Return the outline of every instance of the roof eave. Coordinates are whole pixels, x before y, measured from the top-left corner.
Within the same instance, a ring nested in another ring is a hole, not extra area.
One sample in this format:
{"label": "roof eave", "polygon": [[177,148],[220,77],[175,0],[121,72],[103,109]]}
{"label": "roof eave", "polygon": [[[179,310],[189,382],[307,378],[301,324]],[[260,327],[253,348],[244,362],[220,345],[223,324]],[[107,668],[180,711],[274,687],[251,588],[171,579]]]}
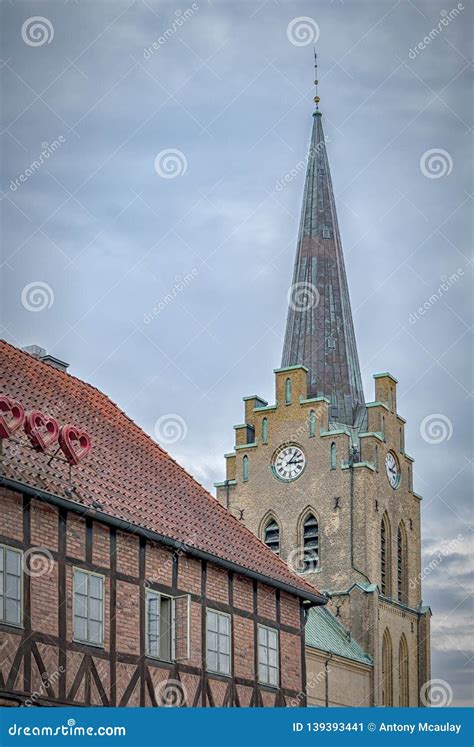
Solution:
{"label": "roof eave", "polygon": [[319,606],[327,603],[327,599],[321,594],[308,592],[279,580],[219,557],[175,539],[124,520],[102,511],[54,494],[47,491],[0,474],[0,485],[5,487],[45,501],[54,505],[82,514],[88,514],[97,520],[125,531],[133,529],[135,533],[151,540],[209,562],[279,589],[311,603],[311,606]]}

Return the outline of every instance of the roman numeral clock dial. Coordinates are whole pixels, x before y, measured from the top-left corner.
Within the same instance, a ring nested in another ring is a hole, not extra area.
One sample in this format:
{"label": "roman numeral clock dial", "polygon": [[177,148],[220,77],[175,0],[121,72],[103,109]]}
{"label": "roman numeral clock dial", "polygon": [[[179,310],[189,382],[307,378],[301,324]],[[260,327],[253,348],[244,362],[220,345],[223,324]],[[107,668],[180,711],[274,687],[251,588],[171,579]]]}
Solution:
{"label": "roman numeral clock dial", "polygon": [[398,461],[396,457],[392,452],[388,452],[385,459],[385,465],[387,478],[389,483],[393,489],[397,489],[400,484],[400,469]]}
{"label": "roman numeral clock dial", "polygon": [[306,465],[306,458],[304,453],[300,447],[294,444],[287,444],[280,447],[275,453],[272,460],[272,469],[274,476],[283,481],[288,482],[295,480],[303,473]]}

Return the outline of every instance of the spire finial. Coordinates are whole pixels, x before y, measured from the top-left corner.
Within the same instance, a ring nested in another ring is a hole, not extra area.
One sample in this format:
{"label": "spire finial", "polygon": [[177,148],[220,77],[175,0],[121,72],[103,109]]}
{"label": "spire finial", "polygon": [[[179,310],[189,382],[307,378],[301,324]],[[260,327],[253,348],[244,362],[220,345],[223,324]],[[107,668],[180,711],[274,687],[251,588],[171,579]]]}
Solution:
{"label": "spire finial", "polygon": [[317,56],[316,47],[314,47],[314,61],[315,77],[314,81],[315,89],[315,94],[314,98],[315,106],[315,111],[319,113],[319,106],[320,98],[318,95],[318,69]]}

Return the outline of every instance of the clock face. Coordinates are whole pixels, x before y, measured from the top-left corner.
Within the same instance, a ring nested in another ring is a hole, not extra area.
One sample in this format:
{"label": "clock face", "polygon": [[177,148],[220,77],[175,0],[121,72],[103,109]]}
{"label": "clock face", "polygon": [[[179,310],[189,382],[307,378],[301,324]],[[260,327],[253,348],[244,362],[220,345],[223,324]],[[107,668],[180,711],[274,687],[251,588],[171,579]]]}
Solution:
{"label": "clock face", "polygon": [[276,476],[280,479],[288,482],[297,479],[304,471],[306,464],[306,458],[301,448],[293,444],[286,444],[278,449],[273,458],[272,468]]}
{"label": "clock face", "polygon": [[389,483],[391,487],[395,489],[399,487],[400,481],[400,470],[398,460],[392,452],[388,452],[386,456],[385,461],[386,472]]}

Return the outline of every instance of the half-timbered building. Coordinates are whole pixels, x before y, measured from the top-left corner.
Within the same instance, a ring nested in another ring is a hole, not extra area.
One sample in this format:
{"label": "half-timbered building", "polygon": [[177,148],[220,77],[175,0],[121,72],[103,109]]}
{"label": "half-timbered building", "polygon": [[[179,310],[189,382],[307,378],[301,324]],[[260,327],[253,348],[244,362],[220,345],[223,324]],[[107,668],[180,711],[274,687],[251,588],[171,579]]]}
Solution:
{"label": "half-timbered building", "polygon": [[35,348],[27,353],[1,341],[0,454],[0,697],[2,705],[209,706],[306,706],[306,690],[304,624],[307,610],[326,601],[315,587],[290,570],[280,558],[216,500],[100,391],[69,374],[58,360]]}

